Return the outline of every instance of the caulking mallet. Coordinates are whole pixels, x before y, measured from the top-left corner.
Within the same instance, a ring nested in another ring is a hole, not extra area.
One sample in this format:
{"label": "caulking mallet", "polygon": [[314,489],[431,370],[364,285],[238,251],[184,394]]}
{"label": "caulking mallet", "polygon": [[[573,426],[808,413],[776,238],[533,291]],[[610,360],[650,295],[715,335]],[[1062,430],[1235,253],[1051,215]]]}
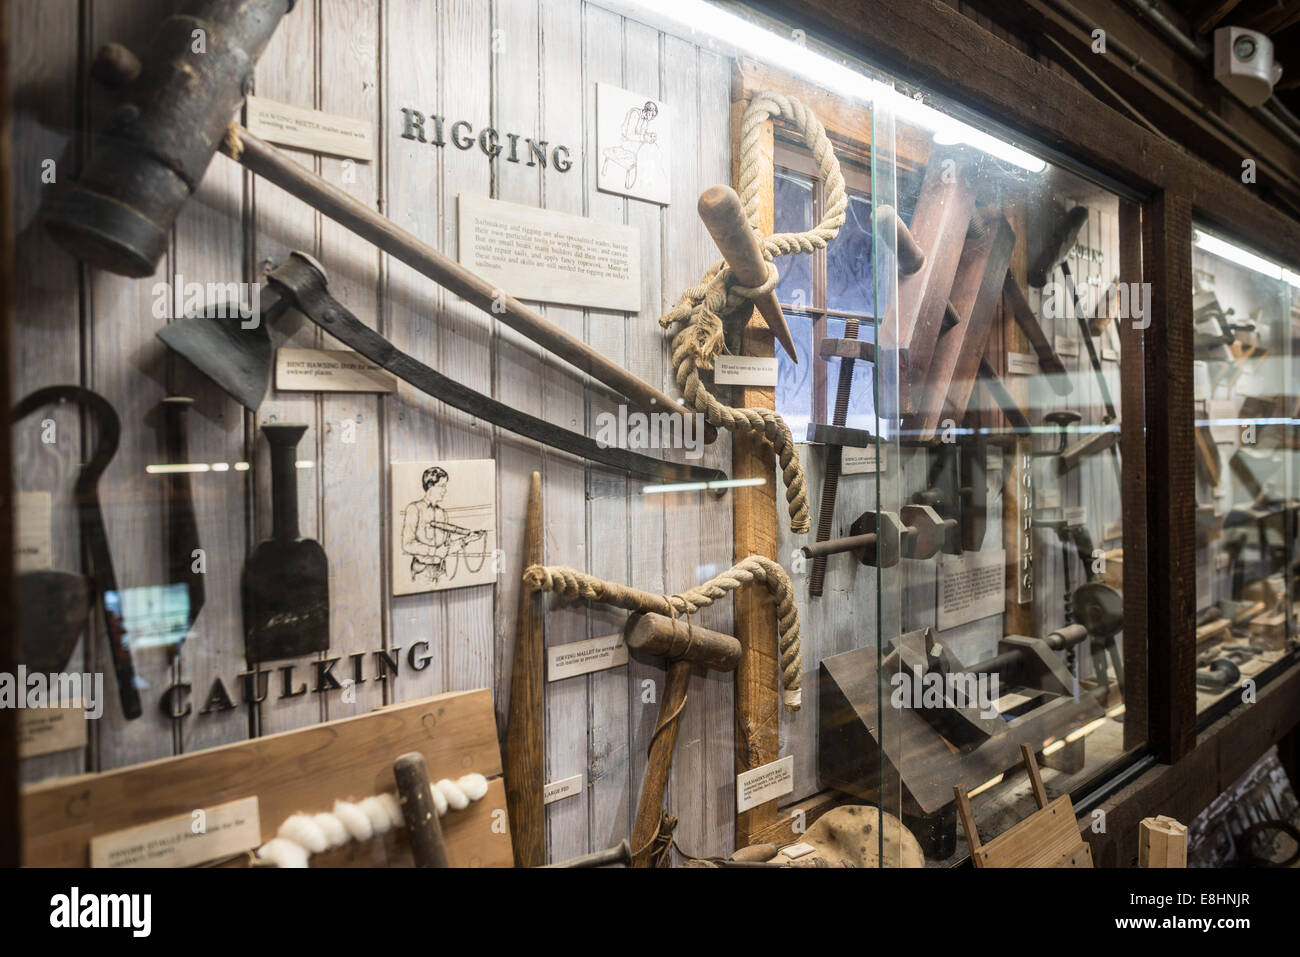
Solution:
{"label": "caulking mallet", "polygon": [[[740,198],[734,190],[724,185],[715,185],[700,195],[697,207],[700,216],[736,280],[745,287],[760,287],[768,280],[769,270],[758,237],[748,223]],[[752,300],[766,324],[794,362],[798,362],[795,344],[773,289]]]}
{"label": "caulking mallet", "polygon": [[449,864],[436,806],[433,799],[427,764],[420,752],[408,752],[398,757],[394,764],[394,775],[397,785],[397,791],[416,868],[447,868]]}

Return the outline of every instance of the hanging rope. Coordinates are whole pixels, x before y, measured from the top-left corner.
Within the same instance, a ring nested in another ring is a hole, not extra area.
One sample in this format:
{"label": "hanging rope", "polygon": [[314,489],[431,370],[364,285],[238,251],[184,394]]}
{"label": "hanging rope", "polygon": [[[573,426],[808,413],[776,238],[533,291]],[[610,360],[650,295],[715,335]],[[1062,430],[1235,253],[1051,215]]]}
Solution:
{"label": "hanging rope", "polygon": [[658,595],[603,580],[568,567],[531,565],[523,573],[523,582],[529,590],[551,592],[569,597],[596,601],[633,611],[648,612],[674,617],[679,614],[692,615],[752,581],[765,586],[772,595],[776,605],[785,709],[792,712],[799,710],[801,703],[801,677],[800,628],[792,583],[782,567],[764,556],[750,556],[720,575],[684,592],[671,595]]}
{"label": "hanging rope", "polygon": [[[783,419],[774,410],[726,406],[701,383],[699,369],[710,370],[725,347],[722,317],[753,308],[752,300],[774,289],[779,277],[773,258],[794,253],[810,254],[825,247],[844,223],[847,199],[841,168],[823,126],[801,101],[781,93],[769,91],[756,94],[741,119],[739,193],[747,220],[759,238],[768,267],[768,279],[758,288],[738,285],[725,261],[719,261],[705,273],[700,284],[687,289],[675,307],[658,320],[665,329],[679,322],[687,323],[673,338],[672,361],[676,382],[687,402],[715,426],[729,430],[761,433],[773,446],[783,473],[792,532],[805,533],[811,529],[806,484],[792,434]],[[818,166],[824,190],[826,210],[821,222],[809,231],[762,236],[758,224],[761,175],[767,163],[761,152],[763,125],[777,115],[798,127]]]}

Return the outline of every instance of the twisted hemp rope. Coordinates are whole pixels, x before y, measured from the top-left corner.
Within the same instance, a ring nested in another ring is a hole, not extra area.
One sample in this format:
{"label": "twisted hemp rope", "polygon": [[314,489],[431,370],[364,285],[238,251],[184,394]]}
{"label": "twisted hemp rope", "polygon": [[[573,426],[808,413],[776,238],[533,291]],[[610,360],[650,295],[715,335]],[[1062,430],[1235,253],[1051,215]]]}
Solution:
{"label": "twisted hemp rope", "polygon": [[772,595],[776,605],[781,662],[784,706],[790,713],[800,709],[802,664],[800,648],[800,628],[792,583],[782,567],[768,558],[756,555],[748,557],[725,572],[687,591],[672,595],[659,595],[605,581],[569,567],[534,565],[528,567],[523,574],[523,583],[531,590],[596,601],[633,611],[651,612],[674,617],[680,614],[691,615],[751,581],[764,585]]}
{"label": "twisted hemp rope", "polygon": [[[796,253],[810,254],[825,247],[844,223],[847,199],[841,168],[821,122],[800,100],[781,93],[768,91],[756,94],[743,115],[741,126],[741,157],[739,193],[748,223],[758,236],[768,267],[768,279],[758,287],[745,287],[736,282],[724,260],[708,269],[700,284],[686,290],[676,305],[658,320],[665,329],[679,322],[687,323],[673,338],[672,361],[676,382],[686,400],[713,425],[730,430],[760,433],[773,445],[782,469],[792,533],[806,533],[811,527],[805,479],[790,429],[774,410],[725,406],[700,382],[699,369],[711,369],[725,347],[722,317],[752,306],[752,300],[774,289],[779,277],[773,258]],[[817,164],[825,193],[826,210],[821,222],[809,231],[762,236],[758,227],[761,172],[766,164],[761,153],[763,125],[771,116],[787,119],[799,129]]]}

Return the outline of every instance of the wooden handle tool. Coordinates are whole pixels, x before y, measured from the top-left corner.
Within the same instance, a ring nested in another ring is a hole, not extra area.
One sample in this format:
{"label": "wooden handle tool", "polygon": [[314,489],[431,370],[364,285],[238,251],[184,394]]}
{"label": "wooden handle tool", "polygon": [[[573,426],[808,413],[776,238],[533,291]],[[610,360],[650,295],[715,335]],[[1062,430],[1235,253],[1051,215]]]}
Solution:
{"label": "wooden handle tool", "polygon": [[[736,279],[744,286],[757,287],[767,281],[768,271],[758,238],[749,226],[738,194],[731,187],[716,185],[702,192],[697,205],[699,215]],[[773,289],[753,301],[769,328],[793,361],[798,362],[795,344]]]}

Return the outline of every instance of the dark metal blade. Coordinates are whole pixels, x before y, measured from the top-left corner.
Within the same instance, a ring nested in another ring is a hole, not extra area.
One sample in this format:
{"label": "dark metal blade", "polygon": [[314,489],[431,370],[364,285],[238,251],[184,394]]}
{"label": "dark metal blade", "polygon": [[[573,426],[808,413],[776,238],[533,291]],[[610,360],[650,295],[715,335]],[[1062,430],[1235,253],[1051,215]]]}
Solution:
{"label": "dark metal blade", "polygon": [[259,544],[245,565],[242,582],[247,657],[250,664],[309,655],[329,649],[329,609],[328,562],[322,547],[313,540],[282,542],[272,539]]}
{"label": "dark metal blade", "polygon": [[259,316],[256,328],[242,328],[251,321],[240,318],[237,310],[222,310],[235,313],[225,318],[218,316],[190,316],[167,324],[155,334],[168,346],[183,356],[246,408],[256,411],[267,391],[272,370],[273,352],[266,322]]}
{"label": "dark metal blade", "polygon": [[78,641],[86,627],[91,601],[91,582],[85,575],[55,571],[36,571],[19,574],[18,579],[18,609],[20,662],[31,670],[43,672],[63,672]]}

